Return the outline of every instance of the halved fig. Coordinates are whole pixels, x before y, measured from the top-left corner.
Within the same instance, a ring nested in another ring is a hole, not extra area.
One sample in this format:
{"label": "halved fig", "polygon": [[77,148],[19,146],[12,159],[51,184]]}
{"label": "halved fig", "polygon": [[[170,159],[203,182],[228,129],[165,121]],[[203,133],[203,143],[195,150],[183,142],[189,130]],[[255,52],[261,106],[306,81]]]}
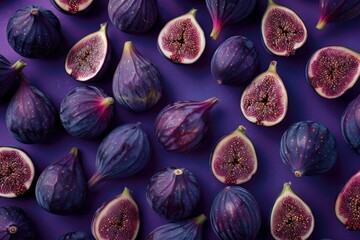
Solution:
{"label": "halved fig", "polygon": [[301,47],[306,41],[307,37],[307,30],[303,22],[299,16],[292,10],[284,6],[278,5],[272,0],[268,0],[268,5],[266,10],[263,16],[261,29],[263,42],[268,50],[274,54],[280,56],[287,56],[295,54],[295,51]]}
{"label": "halved fig", "polygon": [[310,84],[319,95],[325,98],[332,99],[339,97],[352,87],[358,80],[360,73],[360,57],[359,53],[345,47],[339,46],[329,46],[317,50],[310,58],[307,64],[306,73],[307,78]]}
{"label": "halved fig", "polygon": [[276,61],[272,61],[269,66],[268,70],[257,76],[244,90],[241,99],[241,110],[246,119],[255,124],[266,126],[272,126],[277,124],[283,120],[286,115],[288,106],[288,97],[286,89],[276,69],[277,63]]}
{"label": "halved fig", "polygon": [[25,193],[30,187],[33,181],[35,171],[33,163],[30,157],[22,150],[18,148],[4,146],[0,148],[0,197],[12,198],[17,197]]}
{"label": "halved fig", "polygon": [[257,170],[257,158],[256,154],[255,149],[251,141],[245,133],[246,129],[245,127],[241,125],[234,131],[230,134],[222,138],[217,144],[212,154],[211,159],[211,169],[214,176],[221,182],[227,184],[240,184],[249,181],[253,175]]}
{"label": "halved fig", "polygon": [[96,0],[51,0],[51,1],[56,8],[60,11],[67,14],[72,14],[72,15],[85,12],[92,6],[95,1]]}
{"label": "halved fig", "polygon": [[282,192],[281,193],[276,200],[273,206],[271,213],[270,225],[271,229],[271,234],[275,240],[294,239],[303,240],[308,239],[313,231],[314,227],[314,217],[310,208],[299,196],[294,193],[290,187],[291,183],[287,181],[283,186]]}
{"label": "halved fig", "polygon": [[159,49],[163,55],[175,63],[190,64],[195,62],[202,54],[205,48],[206,42],[205,38],[204,33],[201,27],[198,23],[195,17],[197,10],[193,8],[187,13],[178,17],[173,19],[165,25],[159,34],[158,39],[158,45]]}
{"label": "halved fig", "polygon": [[107,32],[107,22],[100,24],[100,29],[97,31],[87,35],[76,43],[69,51],[66,58],[65,63],[65,69],[68,74],[76,80],[80,81],[84,81],[97,80],[104,74],[108,67],[111,56],[111,47],[108,39]]}

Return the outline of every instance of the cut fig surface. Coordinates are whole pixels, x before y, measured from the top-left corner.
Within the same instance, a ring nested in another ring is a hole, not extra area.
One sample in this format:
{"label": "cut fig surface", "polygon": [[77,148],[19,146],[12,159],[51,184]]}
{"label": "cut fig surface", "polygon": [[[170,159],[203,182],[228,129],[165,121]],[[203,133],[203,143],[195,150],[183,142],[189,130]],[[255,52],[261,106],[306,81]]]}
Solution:
{"label": "cut fig surface", "polygon": [[74,14],[76,14],[84,11],[90,7],[95,0],[52,0],[56,8],[65,13]]}

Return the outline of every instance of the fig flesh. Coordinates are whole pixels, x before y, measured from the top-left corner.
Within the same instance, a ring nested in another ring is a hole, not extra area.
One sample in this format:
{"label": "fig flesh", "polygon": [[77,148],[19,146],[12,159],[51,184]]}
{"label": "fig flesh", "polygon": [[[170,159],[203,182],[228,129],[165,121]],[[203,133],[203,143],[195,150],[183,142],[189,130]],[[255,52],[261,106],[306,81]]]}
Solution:
{"label": "fig flesh", "polygon": [[348,146],[352,149],[358,154],[360,154],[360,99],[360,95],[358,95],[355,99],[350,102],[346,108],[342,116],[341,122],[341,126],[342,134]]}
{"label": "fig flesh", "polygon": [[25,193],[29,189],[32,184],[35,172],[34,166],[32,161],[30,157],[22,150],[18,148],[10,147],[0,147],[0,197],[12,198],[17,197]]}
{"label": "fig flesh", "polygon": [[300,48],[306,42],[307,38],[307,30],[303,22],[299,16],[292,10],[284,6],[278,5],[272,0],[268,0],[268,5],[262,19],[262,24],[261,29],[263,42],[267,49],[272,53],[279,56],[285,56],[294,55],[296,50]]}
{"label": "fig flesh", "polygon": [[310,208],[298,195],[293,192],[290,186],[290,182],[283,184],[283,188],[281,193],[276,200],[274,204],[271,212],[271,216],[270,223],[271,233],[274,239],[278,240],[289,239],[297,239],[302,240],[309,239],[309,237],[312,233],[314,228],[314,217]]}
{"label": "fig flesh", "polygon": [[84,81],[97,80],[103,76],[107,69],[110,61],[111,55],[111,47],[108,39],[107,32],[107,22],[100,24],[100,29],[97,31],[89,34],[78,41],[69,51],[66,58],[65,63],[65,69],[67,73],[77,81]]}
{"label": "fig flesh", "polygon": [[79,232],[70,232],[62,235],[58,240],[95,240],[95,239],[91,234],[86,232],[82,232],[78,231]]}
{"label": "fig flesh", "polygon": [[25,61],[21,60],[19,60],[13,64],[10,64],[10,63],[5,57],[0,54],[0,86],[1,84],[0,93],[0,99],[5,97],[8,96],[9,92],[13,90],[15,90],[14,89],[18,82],[18,75],[26,65]]}
{"label": "fig flesh", "polygon": [[90,9],[93,5],[95,1],[96,0],[51,0],[51,1],[56,8],[60,11],[64,13],[73,15],[83,13]]}
{"label": "fig flesh", "polygon": [[135,240],[138,234],[140,224],[139,209],[137,204],[133,198],[129,189],[125,187],[122,193],[106,202],[98,209],[94,215],[91,225],[92,233],[94,237],[98,240],[113,240],[118,239]]}
{"label": "fig flesh", "polygon": [[332,99],[340,97],[356,83],[360,74],[360,58],[359,53],[355,52],[350,49],[340,46],[329,46],[317,50],[310,58],[307,64],[306,75],[310,84],[319,95],[325,98]]}
{"label": "fig flesh", "polygon": [[159,71],[147,58],[143,57],[139,51],[135,47],[131,41],[127,41],[124,45],[123,53],[120,61],[116,69],[113,79],[113,91],[116,101],[123,107],[128,110],[138,112],[147,110],[155,105],[160,99],[163,93],[163,82],[162,77]]}
{"label": "fig flesh", "polygon": [[218,98],[214,97],[203,101],[178,101],[167,106],[159,113],[155,121],[155,133],[159,142],[166,151],[185,152],[192,151],[199,147],[207,134],[208,126],[208,116],[210,111],[214,104],[218,102]]}
{"label": "fig flesh", "polygon": [[203,31],[201,27],[198,23],[195,17],[198,9],[192,9],[187,13],[175,18],[168,22],[162,29],[159,34],[158,39],[158,47],[161,53],[167,58],[174,63],[191,64],[198,60],[202,54],[205,48],[206,42],[205,36]]}
{"label": "fig flesh", "polygon": [[357,171],[354,175],[350,177],[342,188],[337,197],[335,205],[335,212],[337,217],[340,221],[348,230],[360,230],[360,211],[359,207],[360,201],[359,194],[360,196],[360,171]]}
{"label": "fig flesh", "polygon": [[277,124],[283,120],[286,115],[288,106],[288,97],[286,89],[276,69],[277,63],[276,61],[272,61],[269,66],[268,70],[259,75],[247,86],[243,92],[240,103],[242,112],[246,119],[255,124],[266,126],[272,126]]}

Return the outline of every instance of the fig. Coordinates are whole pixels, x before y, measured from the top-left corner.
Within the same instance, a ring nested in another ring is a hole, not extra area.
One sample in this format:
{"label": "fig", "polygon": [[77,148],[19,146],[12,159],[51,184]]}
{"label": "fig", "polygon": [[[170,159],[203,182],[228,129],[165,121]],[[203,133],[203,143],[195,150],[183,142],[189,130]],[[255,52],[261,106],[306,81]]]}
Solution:
{"label": "fig", "polygon": [[288,107],[288,97],[287,92],[282,80],[278,74],[276,69],[277,63],[276,61],[272,61],[269,66],[268,70],[262,73],[255,78],[251,82],[244,90],[241,97],[241,110],[245,118],[251,122],[259,125],[268,126],[272,126],[277,124],[283,120],[286,115]]}
{"label": "fig", "polygon": [[70,14],[73,15],[83,13],[90,9],[93,5],[95,1],[96,0],[51,0],[52,4],[60,11],[66,14]]}
{"label": "fig", "polygon": [[108,97],[103,90],[94,86],[80,86],[70,91],[63,100],[60,107],[60,116],[61,122],[64,128],[70,135],[81,138],[94,138],[100,136],[110,125],[113,114],[113,106],[114,100],[112,97]]}
{"label": "fig", "polygon": [[34,166],[32,161],[30,157],[21,149],[13,147],[6,146],[2,146],[0,149],[0,197],[12,198],[17,197],[24,194],[28,190],[32,184],[35,172]]}
{"label": "fig", "polygon": [[306,72],[307,79],[316,92],[316,93],[325,98],[332,99],[340,97],[356,83],[360,74],[360,57],[358,53],[353,51],[350,49],[340,46],[329,46],[317,50],[310,58],[307,63]]}
{"label": "fig", "polygon": [[128,33],[144,33],[148,31],[152,28],[156,21],[158,17],[158,9],[157,0],[110,0],[108,4],[108,14],[111,21],[120,31]]}
{"label": "fig", "polygon": [[35,240],[36,238],[35,227],[33,221],[29,218],[27,214],[22,208],[16,206],[10,205],[5,206],[0,206],[0,239],[9,240]]}
{"label": "fig", "polygon": [[175,239],[198,240],[202,240],[202,230],[203,224],[207,217],[203,214],[191,219],[174,222],[163,225],[155,229],[147,236],[146,240],[171,240]]}
{"label": "fig", "polygon": [[77,81],[95,81],[102,77],[106,71],[108,67],[111,57],[111,47],[108,39],[107,32],[107,22],[100,24],[100,29],[97,31],[89,34],[84,37],[77,42],[69,51],[66,57],[65,64],[65,69],[67,73]]}
{"label": "fig", "polygon": [[15,89],[15,85],[16,86],[18,82],[18,78],[17,76],[22,70],[26,65],[25,61],[23,60],[19,60],[13,64],[10,63],[5,57],[0,54],[0,86],[1,84],[0,93],[0,99],[5,97],[8,96],[9,92]]}
{"label": "fig", "polygon": [[251,193],[244,188],[237,186],[227,186],[222,190],[220,191],[214,199],[210,211],[210,217],[211,227],[219,239],[227,240],[244,239],[255,240],[257,234],[258,234],[261,224],[261,213],[257,202]]}
{"label": "fig", "polygon": [[360,127],[359,129],[360,123],[360,95],[357,96],[357,97],[348,104],[342,116],[341,123],[341,128],[343,137],[348,146],[358,154],[360,154]]}
{"label": "fig", "polygon": [[110,132],[101,142],[96,155],[96,171],[88,182],[90,188],[103,181],[126,177],[134,175],[145,167],[149,161],[151,154],[151,148],[150,141],[147,134],[143,128],[141,122],[136,123],[130,123],[119,126]]}
{"label": "fig", "polygon": [[215,96],[204,101],[178,101],[168,105],[160,111],[155,121],[155,133],[159,142],[165,150],[177,152],[187,152],[192,151],[199,147],[207,135],[208,127],[208,118],[209,112],[213,106],[218,100]]}
{"label": "fig", "polygon": [[115,99],[123,108],[137,112],[144,111],[154,106],[160,99],[163,93],[163,82],[162,77],[159,71],[147,58],[143,57],[139,51],[135,47],[131,41],[127,41],[124,45],[123,54],[114,74],[112,86]]}
{"label": "fig", "polygon": [[285,56],[294,55],[296,50],[303,46],[307,39],[307,30],[303,22],[299,16],[292,10],[284,6],[276,4],[273,0],[268,0],[268,5],[262,19],[261,29],[262,35],[262,39],[265,46],[270,52],[278,56]]}
{"label": "fig", "polygon": [[22,73],[19,75],[20,79],[20,84],[15,94],[12,98],[6,110],[6,125],[8,129],[17,141],[28,144],[43,142],[49,138],[54,133],[58,123],[57,116],[57,111],[54,105],[48,97],[40,90],[26,80],[24,75]]}
{"label": "fig", "polygon": [[159,34],[158,39],[158,47],[161,53],[172,62],[174,63],[191,64],[197,61],[200,57],[205,49],[206,41],[203,30],[195,18],[197,11],[198,10],[193,8],[187,13],[173,19],[166,24],[162,29]]}
{"label": "fig", "polygon": [[195,211],[199,204],[200,198],[200,186],[196,177],[191,171],[186,168],[166,167],[152,176],[146,190],[146,198],[151,208],[161,216],[172,221],[181,220],[190,216]]}
{"label": "fig", "polygon": [[58,240],[95,240],[95,239],[91,234],[86,232],[82,232],[78,231],[79,232],[70,232],[62,235]]}
{"label": "fig", "polygon": [[273,206],[271,213],[270,223],[271,233],[274,239],[278,240],[289,239],[297,239],[302,240],[309,239],[309,237],[313,231],[314,227],[314,217],[310,208],[290,187],[291,183],[287,181],[283,186],[282,192],[277,198]]}
{"label": "fig", "polygon": [[139,210],[137,204],[133,198],[129,189],[125,187],[121,194],[111,199],[106,202],[98,209],[94,215],[91,225],[92,231],[93,236],[98,240],[105,240],[120,239],[135,240],[138,234],[140,223]]}
{"label": "fig", "polygon": [[236,130],[229,134],[223,137],[216,145],[212,153],[210,162],[211,166],[211,170],[214,176],[221,182],[225,184],[241,184],[250,180],[252,176],[256,173],[258,164],[255,149],[251,141],[245,133],[246,129],[245,127],[241,125]]}
{"label": "fig", "polygon": [[55,53],[58,48],[59,48],[62,41],[61,26],[58,17],[50,10],[40,6],[33,5],[29,5],[17,10],[11,18],[9,19],[6,30],[8,42],[15,52],[24,57],[31,58],[47,58]]}
{"label": "fig", "polygon": [[60,215],[69,215],[78,212],[82,207],[84,205],[86,193],[86,181],[84,171],[79,161],[78,154],[78,149],[74,147],[65,157],[53,163],[43,170],[37,182],[35,192],[36,199],[39,205],[44,209],[49,212]]}
{"label": "fig", "polygon": [[341,0],[321,0],[319,1],[320,9],[320,14],[318,22],[316,26],[317,29],[321,30],[325,27],[327,23],[335,22],[339,22],[351,19],[359,15],[360,13],[360,1],[358,0],[345,1]]}
{"label": "fig", "polygon": [[219,46],[213,55],[211,62],[211,72],[213,77],[219,84],[230,85],[239,85],[247,82],[253,79],[259,64],[259,58],[258,53],[254,45],[250,40],[245,37],[241,36],[234,36],[229,38]]}
{"label": "fig", "polygon": [[292,124],[282,135],[280,147],[280,155],[283,162],[289,167],[296,177],[300,177],[304,175],[316,175],[324,173],[330,170],[335,165],[337,157],[337,146],[335,137],[325,125],[312,121],[303,121]]}
{"label": "fig", "polygon": [[256,0],[206,0],[207,9],[212,19],[213,25],[212,31],[210,37],[215,40],[217,39],[223,28],[227,27],[229,25],[234,24],[239,22],[251,14],[256,4]]}
{"label": "fig", "polygon": [[348,230],[360,230],[360,211],[359,207],[360,200],[359,196],[360,192],[360,171],[358,171],[349,178],[338,194],[335,205],[335,212],[337,217],[340,221]]}

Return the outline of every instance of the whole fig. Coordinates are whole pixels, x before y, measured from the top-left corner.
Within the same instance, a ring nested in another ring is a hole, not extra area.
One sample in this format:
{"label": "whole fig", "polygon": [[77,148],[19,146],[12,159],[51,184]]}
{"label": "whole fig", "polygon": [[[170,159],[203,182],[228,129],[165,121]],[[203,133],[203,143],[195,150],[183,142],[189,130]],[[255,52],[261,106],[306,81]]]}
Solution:
{"label": "whole fig", "polygon": [[64,234],[61,236],[60,236],[58,240],[95,240],[95,239],[90,233],[77,231],[78,232],[71,232]]}
{"label": "whole fig", "polygon": [[19,60],[13,64],[10,64],[10,63],[5,57],[0,54],[0,86],[1,84],[0,93],[0,99],[8,95],[10,91],[14,90],[18,82],[18,75],[26,65],[25,61],[21,60]]}
{"label": "whole fig", "polygon": [[355,99],[350,102],[346,108],[342,116],[341,122],[341,126],[342,134],[348,146],[352,149],[358,154],[360,154],[360,95],[358,95]]}

